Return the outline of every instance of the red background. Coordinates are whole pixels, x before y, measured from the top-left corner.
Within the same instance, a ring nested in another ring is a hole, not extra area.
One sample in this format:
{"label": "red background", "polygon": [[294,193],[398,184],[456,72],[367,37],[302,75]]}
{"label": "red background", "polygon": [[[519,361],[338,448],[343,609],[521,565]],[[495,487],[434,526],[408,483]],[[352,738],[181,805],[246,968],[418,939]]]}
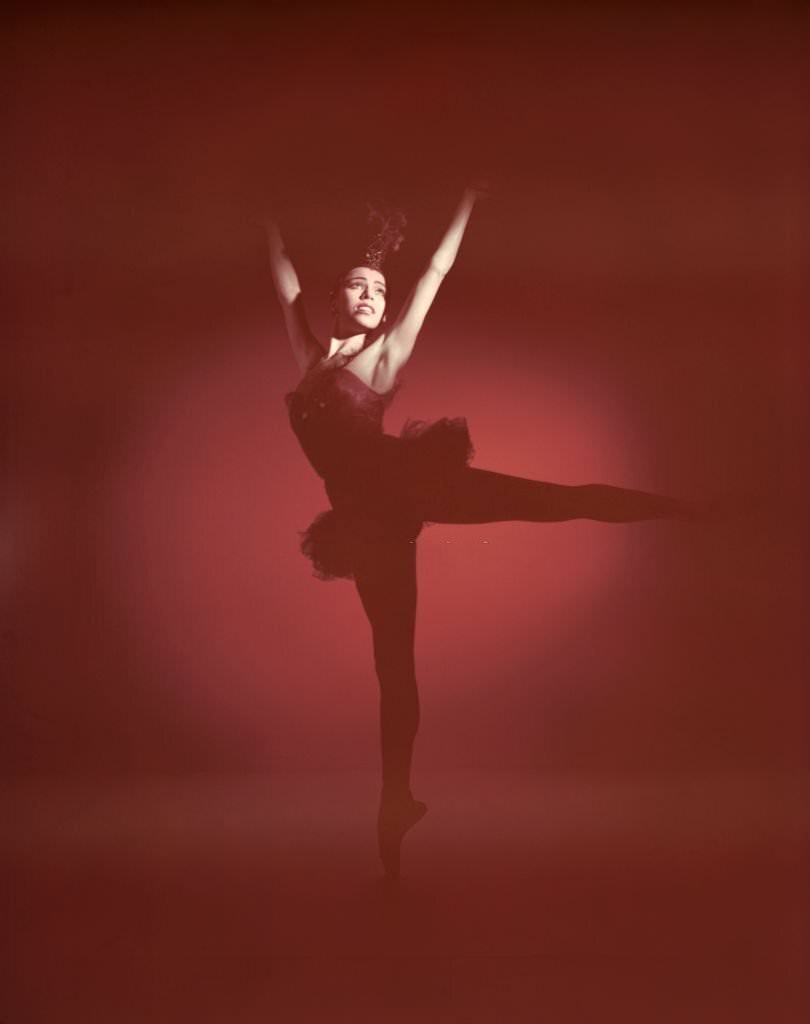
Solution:
{"label": "red background", "polygon": [[603,481],[704,499],[726,496],[756,505],[758,516],[711,530],[662,525],[530,524],[430,528],[420,542],[419,669],[426,710],[420,764],[482,763],[567,768],[789,767],[801,757],[799,685],[803,566],[805,360],[800,335],[800,270],[806,251],[806,135],[796,22],[787,17],[608,13],[454,20],[416,7],[399,21],[369,9],[278,8],[266,14],[185,11],[22,17],[15,25],[7,112],[5,269],[12,286],[11,456],[4,527],[12,670],[11,726],[2,757],[10,771],[282,768],[376,763],[375,690],[367,631],[351,584],[317,582],[297,549],[297,533],[326,502],[285,421],[282,397],[297,379],[268,274],[259,219],[271,205],[281,217],[318,333],[327,331],[326,292],[359,227],[365,196],[383,192],[410,213],[409,240],[389,274],[395,304],[438,241],[465,179],[483,166],[495,181],[495,196],[475,211],[457,263],[438,297],[386,426],[396,432],[406,416],[467,415],[477,450],[476,466],[567,483]]}
{"label": "red background", "polygon": [[[2,267],[8,286],[4,387],[8,423],[1,533],[5,710],[0,762],[6,775],[17,972],[0,1016],[62,1020],[267,1020],[261,979],[292,976],[294,993],[330,991],[331,965],[364,949],[356,991],[368,994],[368,963],[433,949],[419,970],[438,970],[450,954],[467,1016],[418,1015],[419,1024],[533,1020],[788,1024],[805,1019],[806,842],[807,388],[807,21],[789,7],[550,7],[532,15],[507,2],[480,14],[425,6],[274,4],[261,11],[212,5],[58,13],[33,5],[11,23],[4,70]],[[386,424],[395,433],[406,417],[467,416],[480,467],[570,484],[599,481],[725,504],[734,511],[723,524],[505,524],[429,527],[420,539],[417,662],[423,709],[414,788],[432,807],[408,861],[414,884],[400,905],[382,904],[357,881],[374,877],[373,820],[378,768],[377,707],[369,631],[351,584],[313,579],[296,537],[327,501],[288,426],[282,397],[297,377],[271,284],[261,222],[269,208],[280,218],[317,333],[329,331],[327,293],[361,231],[365,198],[382,193],[409,213],[407,244],[390,267],[391,303],[400,301],[441,235],[467,178],[484,170],[496,188],[474,213],[457,262],[440,291]],[[402,993],[395,971],[381,992]]]}

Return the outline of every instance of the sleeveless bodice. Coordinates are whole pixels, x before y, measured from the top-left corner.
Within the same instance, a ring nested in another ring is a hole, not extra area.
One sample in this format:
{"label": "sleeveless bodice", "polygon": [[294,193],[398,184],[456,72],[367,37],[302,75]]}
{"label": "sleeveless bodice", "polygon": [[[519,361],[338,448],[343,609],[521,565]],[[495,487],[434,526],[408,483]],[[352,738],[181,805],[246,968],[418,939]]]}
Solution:
{"label": "sleeveless bodice", "polygon": [[383,433],[383,423],[385,411],[399,389],[399,384],[385,394],[376,391],[359,378],[343,362],[322,360],[304,376],[296,389],[285,396],[292,427],[306,455],[316,472],[326,481],[337,481],[354,475],[368,460]]}

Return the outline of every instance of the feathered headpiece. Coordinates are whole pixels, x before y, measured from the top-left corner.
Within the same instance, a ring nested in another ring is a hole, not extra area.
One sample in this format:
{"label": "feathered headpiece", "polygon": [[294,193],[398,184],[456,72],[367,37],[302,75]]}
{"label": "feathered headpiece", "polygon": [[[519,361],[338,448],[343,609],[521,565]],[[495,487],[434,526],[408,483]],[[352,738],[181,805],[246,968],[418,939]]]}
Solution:
{"label": "feathered headpiece", "polygon": [[366,203],[368,214],[367,221],[375,232],[367,245],[362,261],[362,265],[381,272],[383,264],[389,253],[398,251],[404,239],[403,229],[408,221],[401,210],[391,209],[383,204]]}

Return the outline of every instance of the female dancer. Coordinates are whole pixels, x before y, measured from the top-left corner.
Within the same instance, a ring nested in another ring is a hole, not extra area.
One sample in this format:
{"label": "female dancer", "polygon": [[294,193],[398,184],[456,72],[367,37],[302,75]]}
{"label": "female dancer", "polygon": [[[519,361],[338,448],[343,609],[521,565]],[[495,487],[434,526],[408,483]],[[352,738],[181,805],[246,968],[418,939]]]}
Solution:
{"label": "female dancer", "polygon": [[563,486],[469,467],[473,451],[465,419],[442,419],[430,424],[408,420],[399,437],[383,433],[383,415],[398,387],[397,376],[411,356],[421,326],[443,280],[454,263],[471,211],[485,189],[475,184],[467,188],[440,243],[395,318],[387,319],[386,281],[381,269],[386,253],[399,247],[403,219],[379,217],[377,235],[361,259],[342,276],[332,293],[333,330],[326,350],[312,334],[304,312],[298,279],[274,221],[268,224],[271,271],[301,378],[297,388],[286,397],[291,424],[309,461],[324,481],[332,508],[318,516],[303,536],[302,547],[321,579],[353,578],[372,631],[375,666],[381,692],[382,793],[378,818],[379,851],[387,876],[398,876],[402,836],[427,813],[425,804],[414,799],[409,788],[412,749],[419,722],[419,705],[414,663],[416,595],[416,539],[424,523],[480,523],[509,520],[552,522],[582,518],[615,523],[685,515],[685,504],[670,498],[603,485]]}

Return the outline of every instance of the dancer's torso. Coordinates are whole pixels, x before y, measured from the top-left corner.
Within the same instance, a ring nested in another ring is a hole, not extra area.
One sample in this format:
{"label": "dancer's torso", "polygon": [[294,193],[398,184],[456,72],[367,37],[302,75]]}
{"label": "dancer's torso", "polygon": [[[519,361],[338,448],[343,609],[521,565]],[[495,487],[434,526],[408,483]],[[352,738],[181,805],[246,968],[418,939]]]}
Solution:
{"label": "dancer's torso", "polygon": [[361,468],[377,447],[383,432],[384,413],[398,389],[399,385],[384,393],[378,392],[356,374],[347,364],[357,358],[340,354],[320,360],[305,374],[294,391],[286,395],[291,425],[308,459],[318,474],[326,480],[344,479]]}

